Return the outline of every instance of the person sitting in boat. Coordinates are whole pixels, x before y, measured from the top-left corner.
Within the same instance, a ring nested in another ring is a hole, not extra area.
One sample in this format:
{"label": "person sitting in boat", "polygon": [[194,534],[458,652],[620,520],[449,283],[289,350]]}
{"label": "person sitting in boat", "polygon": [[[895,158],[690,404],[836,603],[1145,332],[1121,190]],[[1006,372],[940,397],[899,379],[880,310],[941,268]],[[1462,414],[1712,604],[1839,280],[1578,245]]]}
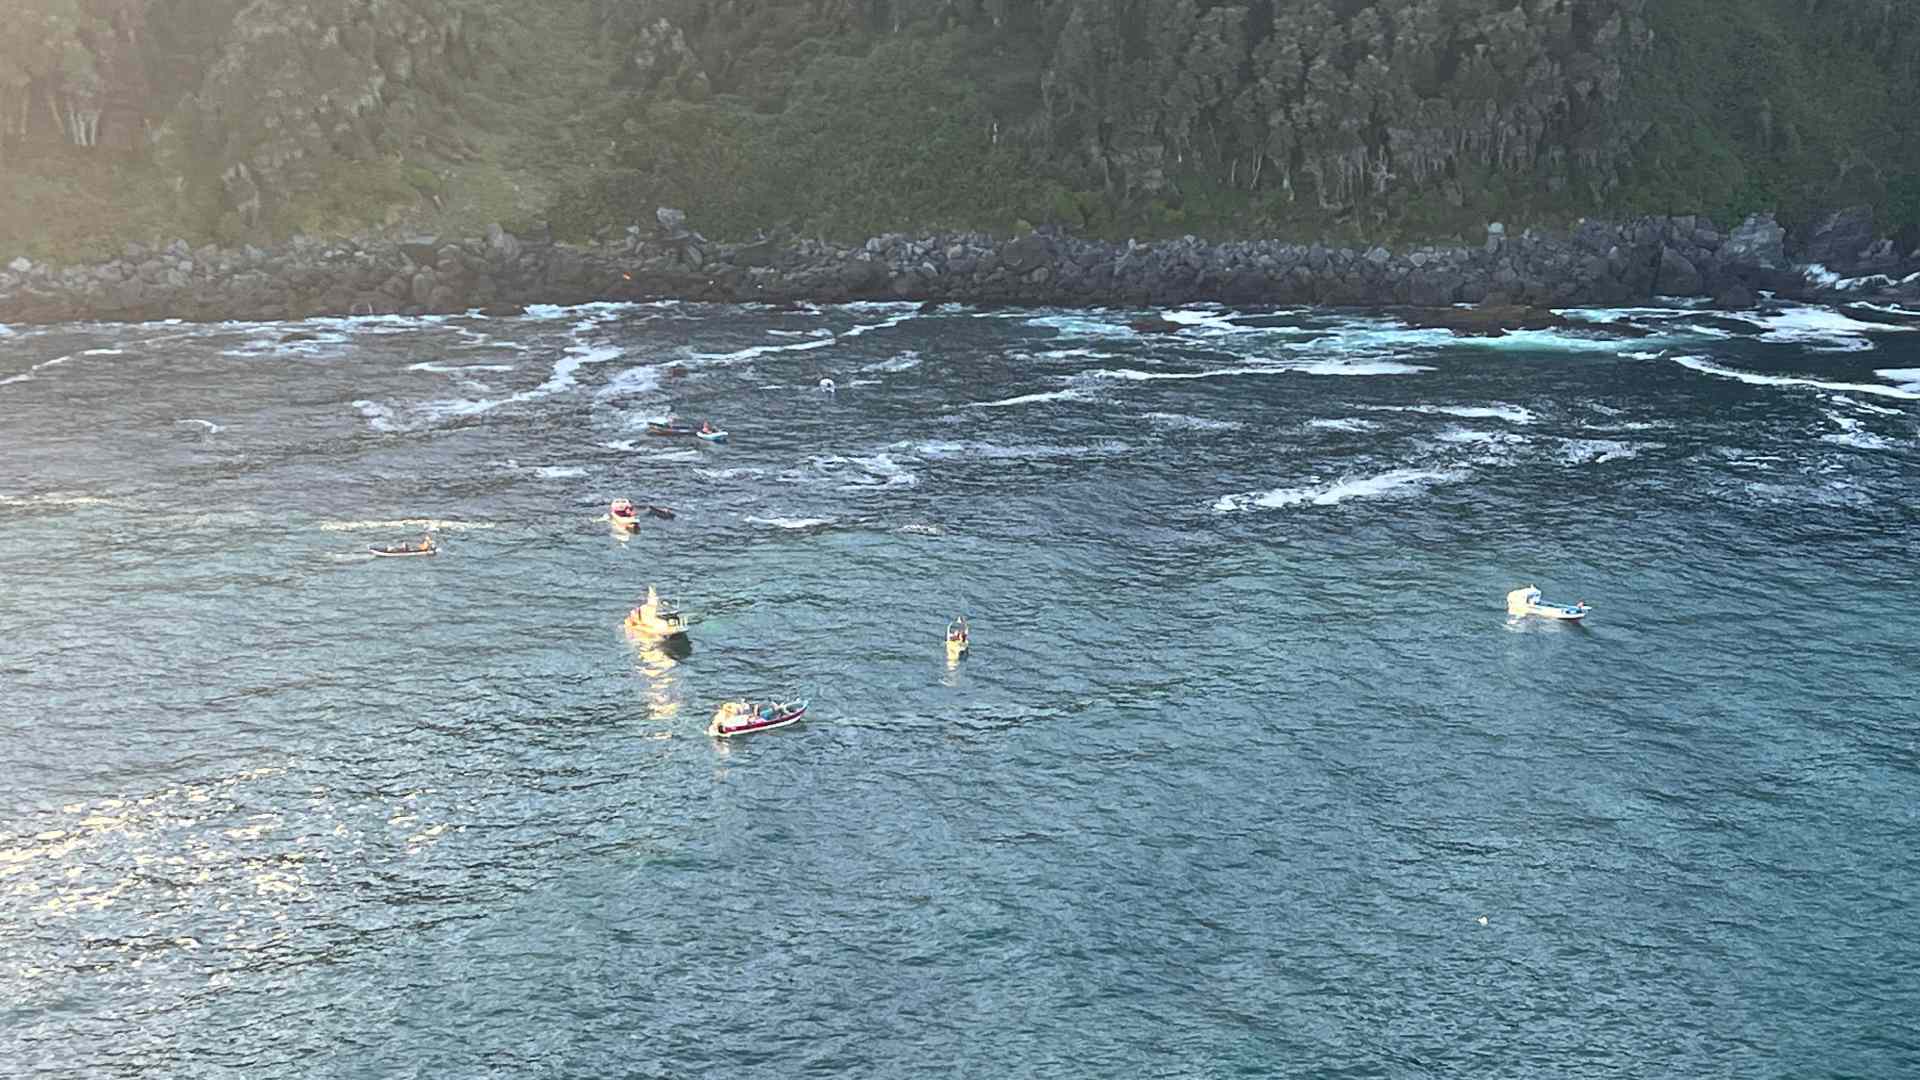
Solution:
{"label": "person sitting in boat", "polygon": [[700,427],[701,433],[708,434],[713,433],[714,429],[709,421],[703,420]]}
{"label": "person sitting in boat", "polygon": [[432,544],[430,536],[423,536],[423,539],[418,546],[418,550],[423,551],[431,550]]}

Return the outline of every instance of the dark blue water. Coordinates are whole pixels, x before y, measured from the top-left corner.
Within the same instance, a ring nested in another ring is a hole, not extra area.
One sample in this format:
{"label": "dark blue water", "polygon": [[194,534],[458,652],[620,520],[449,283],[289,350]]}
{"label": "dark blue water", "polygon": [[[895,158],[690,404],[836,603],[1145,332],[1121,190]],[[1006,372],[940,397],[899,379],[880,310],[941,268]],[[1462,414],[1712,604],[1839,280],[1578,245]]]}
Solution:
{"label": "dark blue water", "polygon": [[[1463,342],[1382,319],[1304,311],[1254,327],[1196,310],[1180,335],[1135,337],[1119,314],[656,306],[541,310],[526,318],[12,328],[0,352],[0,1075],[305,1077],[1290,1076],[1338,1077],[1899,1076],[1920,1074],[1920,853],[1920,584],[1920,338],[1794,311],[1736,337],[1643,311],[1652,338],[1618,341],[1562,332]],[[740,694],[811,697],[805,724],[729,743],[702,734],[715,705]],[[619,622],[651,582],[696,617],[690,656],[628,641]],[[1586,627],[1508,619],[1503,594],[1525,584],[1595,605]],[[721,449],[662,443],[643,428],[670,409],[732,430]],[[597,518],[621,494],[679,510],[624,540]],[[438,558],[376,561],[364,549],[433,532]],[[940,637],[952,614],[972,617],[974,654],[950,667]]]}

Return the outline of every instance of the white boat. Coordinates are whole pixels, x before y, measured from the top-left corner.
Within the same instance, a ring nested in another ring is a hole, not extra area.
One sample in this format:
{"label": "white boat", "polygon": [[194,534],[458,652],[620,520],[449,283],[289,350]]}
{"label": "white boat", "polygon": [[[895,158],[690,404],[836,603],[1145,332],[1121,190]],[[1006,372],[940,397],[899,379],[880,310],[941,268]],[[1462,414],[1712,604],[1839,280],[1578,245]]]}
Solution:
{"label": "white boat", "polygon": [[637,636],[649,638],[671,638],[685,635],[687,628],[684,618],[680,611],[659,598],[654,587],[650,585],[646,600],[641,606],[632,609],[624,622],[627,631]]}
{"label": "white boat", "polygon": [[743,700],[726,702],[717,710],[707,729],[709,736],[724,738],[773,730],[797,723],[805,715],[809,703],[805,701],[754,703]]}
{"label": "white boat", "polygon": [[1590,610],[1590,606],[1583,601],[1573,604],[1566,604],[1543,602],[1540,590],[1532,585],[1507,593],[1507,607],[1510,615],[1516,617],[1531,616],[1555,620],[1576,622],[1584,619]]}
{"label": "white boat", "polygon": [[638,514],[633,503],[624,497],[612,501],[609,507],[608,516],[611,523],[617,527],[632,530],[637,529],[639,523]]}
{"label": "white boat", "polygon": [[697,437],[705,442],[718,444],[727,442],[727,433],[723,430],[706,427],[696,432]]}

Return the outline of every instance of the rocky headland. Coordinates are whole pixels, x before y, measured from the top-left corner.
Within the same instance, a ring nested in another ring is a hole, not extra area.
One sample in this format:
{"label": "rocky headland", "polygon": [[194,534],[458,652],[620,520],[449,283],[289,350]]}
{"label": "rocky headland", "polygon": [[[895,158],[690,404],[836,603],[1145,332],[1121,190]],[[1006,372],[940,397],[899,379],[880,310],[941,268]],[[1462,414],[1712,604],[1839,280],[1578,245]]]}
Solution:
{"label": "rocky headland", "polygon": [[1653,217],[1618,223],[1586,221],[1566,232],[1488,226],[1481,242],[1359,249],[1271,240],[1104,242],[1043,229],[1010,239],[975,233],[886,234],[856,246],[774,235],[743,243],[710,242],[677,211],[662,208],[651,223],[604,229],[588,244],[557,243],[542,225],[514,234],[493,226],[482,236],[317,240],[301,237],[274,248],[128,244],[121,258],[90,265],[51,266],[17,258],[0,267],[0,322],[292,320],[321,315],[511,313],[528,304],[669,298],[768,303],[886,300],[982,304],[1145,307],[1211,301],[1240,306],[1304,304],[1428,309],[1419,321],[1465,333],[1524,328],[1554,319],[1549,308],[1703,301],[1735,311],[1771,300],[1825,303],[1920,300],[1920,235],[1876,236],[1871,210],[1833,212],[1795,237],[1768,215],[1752,216],[1730,230],[1695,216]]}

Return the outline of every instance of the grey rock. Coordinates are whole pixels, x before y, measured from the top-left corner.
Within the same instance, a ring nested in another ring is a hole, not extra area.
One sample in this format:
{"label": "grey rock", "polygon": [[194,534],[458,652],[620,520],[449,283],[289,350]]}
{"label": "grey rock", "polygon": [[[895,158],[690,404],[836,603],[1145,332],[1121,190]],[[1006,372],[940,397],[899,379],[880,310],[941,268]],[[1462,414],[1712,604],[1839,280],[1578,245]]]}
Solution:
{"label": "grey rock", "polygon": [[665,207],[656,208],[656,221],[662,234],[671,238],[679,238],[688,235],[689,231],[686,224],[686,215],[684,211]]}
{"label": "grey rock", "polygon": [[28,259],[24,257],[16,257],[7,264],[7,268],[15,274],[27,274],[34,268],[34,264]]}
{"label": "grey rock", "polygon": [[[418,266],[426,267],[434,265],[438,256],[440,245],[437,237],[430,235],[410,237],[401,241],[399,245],[400,252],[409,260]],[[249,248],[249,253],[258,249]]]}
{"label": "grey rock", "polygon": [[1654,286],[1654,292],[1659,295],[1684,297],[1698,295],[1703,291],[1701,276],[1693,263],[1673,248],[1663,248]]}
{"label": "grey rock", "polygon": [[1839,272],[1852,271],[1861,265],[1863,252],[1875,241],[1873,208],[1861,206],[1835,211],[1817,220],[1808,232],[1802,255],[1806,262],[1820,264]]}
{"label": "grey rock", "polygon": [[1718,254],[1723,263],[1741,268],[1782,269],[1787,265],[1785,250],[1786,230],[1778,225],[1772,213],[1751,215],[1730,233],[1719,249]]}

